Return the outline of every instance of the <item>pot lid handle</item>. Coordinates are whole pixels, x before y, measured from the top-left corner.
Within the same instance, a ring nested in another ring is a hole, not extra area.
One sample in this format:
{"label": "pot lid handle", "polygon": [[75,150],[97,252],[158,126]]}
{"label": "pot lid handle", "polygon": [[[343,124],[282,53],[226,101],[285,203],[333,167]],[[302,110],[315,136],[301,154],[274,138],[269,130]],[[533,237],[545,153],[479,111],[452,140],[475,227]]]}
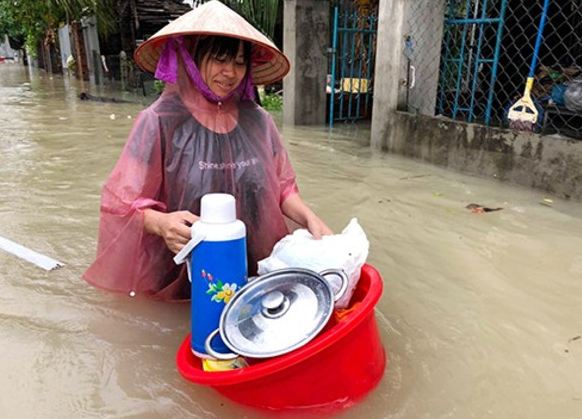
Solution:
{"label": "pot lid handle", "polygon": [[320,271],[320,275],[324,277],[330,275],[334,275],[340,277],[341,283],[339,290],[335,293],[334,298],[334,302],[336,302],[343,297],[347,290],[348,284],[348,278],[346,274],[343,270],[335,269],[328,269],[321,272]]}
{"label": "pot lid handle", "polygon": [[266,295],[262,298],[261,303],[262,307],[268,310],[272,310],[278,308],[284,301],[284,296],[282,292],[278,291],[272,291]]}
{"label": "pot lid handle", "polygon": [[212,347],[212,341],[215,336],[219,333],[220,329],[216,329],[208,335],[205,342],[205,349],[208,355],[209,355],[216,359],[221,360],[231,360],[236,359],[239,355],[235,353],[222,353],[215,351]]}
{"label": "pot lid handle", "polygon": [[261,304],[262,308],[261,312],[263,316],[269,318],[274,319],[282,316],[286,313],[290,306],[290,301],[282,292],[275,290],[265,295],[261,300]]}

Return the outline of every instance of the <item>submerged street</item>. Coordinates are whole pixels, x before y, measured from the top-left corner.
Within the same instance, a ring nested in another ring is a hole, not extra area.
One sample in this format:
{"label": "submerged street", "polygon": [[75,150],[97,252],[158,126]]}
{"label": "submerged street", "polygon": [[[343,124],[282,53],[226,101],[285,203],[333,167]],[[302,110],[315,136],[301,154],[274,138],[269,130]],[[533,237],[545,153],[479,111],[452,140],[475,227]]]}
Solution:
{"label": "submerged street", "polygon": [[[461,174],[392,155],[372,152],[365,144],[370,133],[365,128],[340,125],[330,134],[325,127],[281,127],[303,196],[337,233],[355,216],[370,239],[369,261],[384,277],[384,294],[375,311],[388,359],[386,373],[378,386],[364,401],[338,415],[343,418],[579,418],[582,410],[582,203],[568,201],[533,190]],[[189,304],[164,303],[108,293],[91,287],[80,278],[95,256],[101,187],[119,155],[134,120],[146,103],[106,103],[78,100],[80,89],[77,80],[47,75],[11,62],[0,66],[0,236],[65,263],[62,268],[48,272],[0,250],[0,337],[4,351],[0,364],[0,413],[6,418],[83,418],[87,417],[136,418],[258,418],[274,416],[236,405],[212,390],[189,383],[180,376],[175,365],[176,350],[189,331]],[[465,207],[470,204],[503,209],[479,214]],[[107,97],[112,92],[93,92]]]}

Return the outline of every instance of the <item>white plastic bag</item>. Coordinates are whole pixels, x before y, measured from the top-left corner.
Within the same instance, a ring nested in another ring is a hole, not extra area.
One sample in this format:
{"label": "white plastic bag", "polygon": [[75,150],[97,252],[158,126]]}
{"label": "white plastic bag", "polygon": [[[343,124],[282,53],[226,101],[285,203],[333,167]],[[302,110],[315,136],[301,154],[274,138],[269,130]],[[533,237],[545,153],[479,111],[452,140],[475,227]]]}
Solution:
{"label": "white plastic bag", "polygon": [[[365,262],[368,254],[369,244],[365,233],[359,224],[356,218],[352,218],[344,230],[339,234],[324,236],[319,240],[314,239],[312,235],[305,229],[299,229],[281,239],[275,246],[270,256],[258,262],[258,274],[262,275],[278,269],[297,267],[309,269],[318,272],[328,269],[343,269],[349,280],[348,287],[345,295],[335,303],[335,308],[346,308],[359,280],[361,268]],[[339,288],[339,284],[334,284],[333,276],[328,277],[334,289]]]}
{"label": "white plastic bag", "polygon": [[567,87],[564,93],[564,100],[566,108],[570,110],[575,112],[582,111],[582,78],[577,78],[568,83],[567,82]]}

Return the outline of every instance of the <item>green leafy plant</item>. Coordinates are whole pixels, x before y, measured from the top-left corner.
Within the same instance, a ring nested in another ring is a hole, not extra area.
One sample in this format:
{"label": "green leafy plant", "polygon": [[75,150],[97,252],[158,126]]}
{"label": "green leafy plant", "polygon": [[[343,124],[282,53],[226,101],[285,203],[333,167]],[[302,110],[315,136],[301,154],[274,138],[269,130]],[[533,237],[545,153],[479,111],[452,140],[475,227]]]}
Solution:
{"label": "green leafy plant", "polygon": [[[223,3],[234,10],[241,15],[270,38],[273,39],[280,8],[282,8],[282,0],[222,0]],[[194,3],[195,6],[211,0],[199,0]]]}
{"label": "green leafy plant", "polygon": [[153,88],[155,93],[158,95],[162,93],[165,87],[165,83],[163,81],[159,80],[155,80],[154,83]]}
{"label": "green leafy plant", "polygon": [[55,32],[60,23],[67,23],[92,15],[97,17],[99,32],[106,35],[115,27],[116,21],[114,4],[124,0],[46,0],[42,1],[34,0],[0,0],[0,37],[6,34],[12,37],[18,37],[26,40],[26,44],[30,52],[35,51],[38,43],[46,38],[50,38],[50,34]]}
{"label": "green leafy plant", "polygon": [[283,98],[280,94],[276,93],[264,93],[260,95],[261,104],[264,108],[269,111],[281,111],[283,107]]}

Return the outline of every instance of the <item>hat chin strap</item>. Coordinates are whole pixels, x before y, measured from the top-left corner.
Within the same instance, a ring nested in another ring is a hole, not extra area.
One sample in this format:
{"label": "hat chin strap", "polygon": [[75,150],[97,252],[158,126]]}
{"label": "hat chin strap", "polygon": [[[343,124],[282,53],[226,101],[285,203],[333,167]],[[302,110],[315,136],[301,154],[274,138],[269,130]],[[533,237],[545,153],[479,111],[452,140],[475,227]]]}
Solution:
{"label": "hat chin strap", "polygon": [[170,38],[166,43],[157,65],[155,76],[158,79],[172,84],[176,84],[178,75],[178,59],[176,49],[179,51],[188,76],[203,96],[210,102],[217,103],[226,101],[235,95],[239,96],[242,100],[255,100],[255,95],[250,68],[250,62],[244,78],[236,89],[224,97],[217,96],[209,87],[203,79],[197,66],[185,47],[183,37],[179,36],[180,37]]}

